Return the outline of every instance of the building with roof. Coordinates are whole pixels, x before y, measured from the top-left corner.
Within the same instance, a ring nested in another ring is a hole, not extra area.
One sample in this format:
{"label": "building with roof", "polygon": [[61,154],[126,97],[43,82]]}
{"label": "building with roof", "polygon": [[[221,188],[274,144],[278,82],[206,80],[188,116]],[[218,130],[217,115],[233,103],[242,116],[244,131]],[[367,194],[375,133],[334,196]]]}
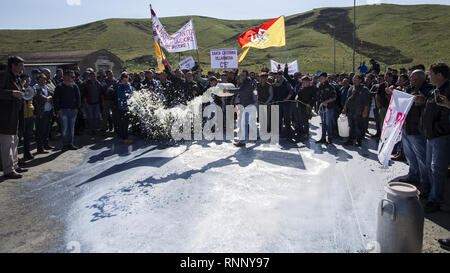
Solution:
{"label": "building with roof", "polygon": [[30,74],[33,69],[38,69],[47,68],[51,70],[53,75],[58,68],[67,69],[72,69],[79,65],[81,72],[83,72],[88,68],[92,68],[96,71],[103,70],[112,70],[115,75],[120,75],[123,68],[123,63],[117,56],[107,50],[102,49],[100,50],[80,50],[58,51],[30,52],[14,52],[7,54],[0,54],[0,70],[6,68],[8,55],[16,55],[22,57],[25,61],[25,73]]}

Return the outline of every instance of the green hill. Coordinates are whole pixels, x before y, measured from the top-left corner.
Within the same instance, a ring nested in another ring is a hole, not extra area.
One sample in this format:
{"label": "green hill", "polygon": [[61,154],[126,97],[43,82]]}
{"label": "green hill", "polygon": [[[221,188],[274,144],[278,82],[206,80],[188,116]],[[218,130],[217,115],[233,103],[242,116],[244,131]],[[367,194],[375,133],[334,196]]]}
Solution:
{"label": "green hill", "polygon": [[[437,61],[450,62],[450,16],[450,5],[421,5],[405,6],[383,4],[356,7],[357,45],[356,63],[358,67],[361,58],[367,61],[370,57],[377,59],[384,65],[392,67],[404,67],[420,63],[427,65]],[[23,51],[30,51],[84,49],[107,49],[119,56],[130,70],[142,70],[154,65],[154,51],[151,23],[150,19],[109,19],[69,28],[46,30],[0,30],[0,53]],[[352,48],[353,8],[324,8],[286,17],[286,28],[287,46],[280,48],[270,48],[263,50],[251,49],[242,65],[243,68],[257,70],[269,65],[269,58],[283,62],[298,59],[301,72],[333,71],[333,30],[329,24],[336,26],[336,49],[337,71],[350,71],[352,67]],[[246,30],[259,25],[268,20],[247,20],[241,21],[223,20],[200,16],[184,16],[178,17],[160,18],[169,33],[175,32],[192,17],[200,50],[200,61],[207,70],[210,64],[209,50],[213,48],[238,47],[237,36]],[[179,60],[191,55],[196,59],[196,52],[186,52],[179,54],[169,54],[169,62],[176,67]]]}

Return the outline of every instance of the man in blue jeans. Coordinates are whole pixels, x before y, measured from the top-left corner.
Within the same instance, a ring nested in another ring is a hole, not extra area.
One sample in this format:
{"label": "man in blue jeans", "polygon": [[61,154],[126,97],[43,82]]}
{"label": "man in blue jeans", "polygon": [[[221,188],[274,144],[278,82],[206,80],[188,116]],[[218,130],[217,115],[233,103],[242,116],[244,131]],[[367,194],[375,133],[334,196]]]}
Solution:
{"label": "man in blue jeans", "polygon": [[410,76],[410,88],[408,88],[407,93],[415,96],[415,101],[408,114],[405,121],[405,124],[402,130],[402,142],[403,150],[409,166],[409,171],[407,176],[399,180],[400,182],[404,182],[416,185],[421,185],[426,188],[429,183],[428,171],[426,165],[426,138],[419,132],[419,123],[422,112],[426,104],[418,102],[422,96],[427,97],[433,88],[430,84],[426,82],[426,75],[424,71],[420,70],[414,70]]}
{"label": "man in blue jeans", "polygon": [[78,110],[81,106],[80,91],[78,87],[73,81],[75,75],[73,71],[69,70],[64,72],[64,81],[58,85],[55,90],[54,98],[54,102],[55,108],[61,121],[62,129],[63,151],[71,150],[75,150],[79,149],[74,145],[74,131],[76,120],[78,114]]}
{"label": "man in blue jeans", "polygon": [[[335,109],[335,102],[337,97],[335,89],[328,81],[327,73],[320,73],[319,81],[320,80],[318,99],[316,107],[316,112],[320,113],[322,125],[322,135],[320,140],[316,141],[317,144],[321,144],[326,143],[331,144],[333,137],[333,128]],[[328,141],[325,139],[328,133]]]}
{"label": "man in blue jeans", "polygon": [[[426,101],[425,108],[421,117],[421,131],[427,139],[426,154],[426,166],[429,171],[429,182],[424,191],[422,197],[426,197],[428,188],[429,190],[428,201],[424,207],[425,213],[432,213],[440,210],[440,206],[444,199],[444,187],[447,180],[448,172],[448,167],[450,163],[450,122],[449,117],[450,113],[450,109],[442,105],[443,100],[450,101],[450,70],[448,65],[444,63],[436,63],[430,66],[429,76],[431,82],[437,89],[431,92]],[[425,97],[422,97],[422,101],[425,101]]]}
{"label": "man in blue jeans", "polygon": [[90,69],[86,71],[90,74],[88,74],[88,80],[84,84],[85,94],[85,102],[87,105],[88,126],[90,131],[91,131],[91,135],[95,135],[98,128],[100,117],[100,106],[102,103],[102,92],[103,88],[100,83],[97,79],[94,71]]}

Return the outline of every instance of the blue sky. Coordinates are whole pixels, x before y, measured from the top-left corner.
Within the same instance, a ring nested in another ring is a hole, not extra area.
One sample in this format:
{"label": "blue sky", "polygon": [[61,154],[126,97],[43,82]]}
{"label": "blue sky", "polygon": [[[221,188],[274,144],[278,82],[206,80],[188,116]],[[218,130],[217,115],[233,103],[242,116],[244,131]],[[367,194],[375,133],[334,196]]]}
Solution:
{"label": "blue sky", "polygon": [[[276,0],[276,5],[269,5],[263,0],[199,0],[181,1],[159,0],[55,0],[16,0],[10,1],[0,0],[0,29],[36,29],[57,28],[73,26],[109,18],[150,18],[148,7],[150,1],[159,17],[190,15],[199,15],[225,19],[256,19],[273,18],[283,15],[290,15],[307,11],[315,8],[353,6],[353,0],[316,0],[310,1]],[[370,0],[357,0],[357,5],[361,5],[381,3],[408,4],[441,4],[450,5],[450,0],[414,0],[410,1],[400,0],[396,1]]]}

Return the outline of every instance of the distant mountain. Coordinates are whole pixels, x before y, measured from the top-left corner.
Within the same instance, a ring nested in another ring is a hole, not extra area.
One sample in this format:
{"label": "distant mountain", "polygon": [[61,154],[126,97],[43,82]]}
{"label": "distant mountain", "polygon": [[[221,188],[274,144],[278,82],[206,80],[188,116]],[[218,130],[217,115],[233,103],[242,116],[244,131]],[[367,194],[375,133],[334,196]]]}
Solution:
{"label": "distant mountain", "polygon": [[[450,5],[416,5],[406,6],[382,4],[356,7],[356,16],[357,35],[356,44],[356,67],[362,58],[367,61],[373,58],[390,67],[405,67],[420,63],[427,65],[437,61],[450,62]],[[0,30],[0,53],[27,51],[86,49],[107,49],[119,56],[130,70],[142,70],[154,65],[151,56],[155,55],[154,50],[150,14],[148,19],[108,19],[70,28],[46,30]],[[353,16],[353,8],[322,8],[299,14],[286,17],[286,28],[287,46],[279,48],[270,48],[263,50],[251,49],[241,67],[259,71],[263,66],[269,67],[269,58],[282,62],[298,59],[301,72],[333,71],[334,64],[333,51],[333,30],[331,26],[335,26],[337,71],[352,70]],[[268,20],[224,20],[200,16],[184,16],[180,17],[159,18],[169,32],[173,33],[193,17],[200,52],[200,61],[206,70],[210,64],[209,50],[215,48],[233,47],[240,48],[237,39],[238,35],[248,29],[258,26]],[[196,52],[185,52],[181,54],[169,54],[169,62],[176,67],[179,60],[191,55],[196,59]]]}

